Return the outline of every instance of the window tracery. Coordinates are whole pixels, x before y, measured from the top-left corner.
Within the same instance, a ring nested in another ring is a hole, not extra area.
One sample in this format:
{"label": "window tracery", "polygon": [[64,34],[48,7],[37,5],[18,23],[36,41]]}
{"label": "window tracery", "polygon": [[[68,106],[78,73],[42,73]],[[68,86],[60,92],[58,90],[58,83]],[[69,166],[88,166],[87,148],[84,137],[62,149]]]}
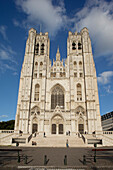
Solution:
{"label": "window tracery", "polygon": [[36,114],[36,115],[40,115],[40,111],[39,107],[36,106],[32,108],[31,111],[31,115]]}
{"label": "window tracery", "polygon": [[51,99],[51,109],[55,109],[57,105],[60,106],[61,109],[64,109],[64,93],[62,89],[58,84],[57,86],[54,86],[56,87],[52,90]]}

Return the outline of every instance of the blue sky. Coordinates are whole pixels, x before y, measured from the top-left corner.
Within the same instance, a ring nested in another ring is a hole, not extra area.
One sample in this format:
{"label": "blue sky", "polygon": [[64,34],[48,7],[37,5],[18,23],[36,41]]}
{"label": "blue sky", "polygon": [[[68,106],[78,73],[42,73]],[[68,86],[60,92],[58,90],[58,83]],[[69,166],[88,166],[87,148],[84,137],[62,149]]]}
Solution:
{"label": "blue sky", "polygon": [[100,111],[101,115],[113,110],[113,0],[92,0],[81,0],[79,1],[71,0],[10,0],[0,1],[0,121],[15,119],[16,110],[18,94],[19,82],[21,68],[24,57],[25,45],[26,40],[28,35],[28,31],[31,27],[35,28],[39,33],[40,31],[45,32],[49,32],[50,42],[50,59],[56,58],[55,57],[58,45],[59,46],[61,57],[65,59],[67,56],[67,41],[68,31],[73,31],[71,32],[80,31],[84,27],[88,28],[92,43],[93,53],[95,63],[97,72],[98,81],[98,85],[100,105]]}

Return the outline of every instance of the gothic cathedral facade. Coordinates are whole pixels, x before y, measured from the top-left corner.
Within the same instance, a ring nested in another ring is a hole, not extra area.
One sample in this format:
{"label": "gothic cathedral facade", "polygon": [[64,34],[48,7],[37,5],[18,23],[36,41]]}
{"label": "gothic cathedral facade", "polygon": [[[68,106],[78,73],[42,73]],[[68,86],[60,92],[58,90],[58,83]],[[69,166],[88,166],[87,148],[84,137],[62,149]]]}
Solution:
{"label": "gothic cathedral facade", "polygon": [[53,60],[53,65],[49,57],[50,41],[47,33],[39,33],[38,35],[35,29],[31,28],[29,31],[29,35],[26,43],[26,47],[24,60],[21,71],[20,82],[18,97],[17,110],[15,124],[15,131],[21,131],[25,134],[31,134],[35,132],[39,134],[45,133],[49,135],[55,134],[58,135],[66,134],[67,131],[70,131],[72,135],[74,135],[79,132],[80,133],[86,133],[91,134],[95,131],[102,131],[101,122],[98,93],[97,80],[95,66],[92,53],[91,41],[89,35],[87,28],[83,28],[80,33],[74,32],[76,33],[69,32],[67,43],[67,57],[64,64],[63,60],[60,60],[60,53],[58,48],[56,55],[56,61]]}

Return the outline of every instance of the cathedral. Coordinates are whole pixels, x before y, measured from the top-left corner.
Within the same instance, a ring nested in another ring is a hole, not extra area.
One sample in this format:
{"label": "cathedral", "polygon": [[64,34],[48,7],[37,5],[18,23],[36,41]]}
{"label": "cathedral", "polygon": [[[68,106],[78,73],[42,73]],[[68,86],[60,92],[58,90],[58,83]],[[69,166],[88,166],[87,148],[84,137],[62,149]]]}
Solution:
{"label": "cathedral", "polygon": [[24,134],[32,134],[36,132],[39,135],[44,133],[44,131],[46,135],[62,135],[68,133],[69,131],[72,136],[78,133],[82,134],[86,133],[91,134],[95,132],[102,131],[101,122],[99,103],[97,82],[96,71],[92,53],[91,41],[89,35],[88,29],[84,28],[79,32],[69,32],[67,40],[67,57],[64,64],[64,61],[60,59],[60,51],[58,47],[56,55],[56,60],[51,61],[49,57],[50,49],[50,42],[49,38],[48,33],[37,33],[35,29],[31,28],[29,32],[28,38],[26,42],[26,46],[24,59],[21,71],[19,88],[18,97],[17,110],[15,124],[15,131],[20,131]]}

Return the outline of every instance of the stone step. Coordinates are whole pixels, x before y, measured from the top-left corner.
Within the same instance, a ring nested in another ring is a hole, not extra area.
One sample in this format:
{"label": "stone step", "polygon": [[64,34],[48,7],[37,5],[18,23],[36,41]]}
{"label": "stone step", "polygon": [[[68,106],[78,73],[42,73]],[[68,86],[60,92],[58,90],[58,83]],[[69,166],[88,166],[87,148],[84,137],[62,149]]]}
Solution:
{"label": "stone step", "polygon": [[66,135],[58,136],[52,135],[50,136],[45,137],[39,136],[32,138],[30,142],[29,141],[29,145],[32,145],[32,141],[37,143],[37,146],[40,147],[64,147],[66,146],[66,142],[68,138],[68,143],[70,147],[83,146],[85,145],[82,139],[83,138],[78,138],[74,136],[64,136]]}

